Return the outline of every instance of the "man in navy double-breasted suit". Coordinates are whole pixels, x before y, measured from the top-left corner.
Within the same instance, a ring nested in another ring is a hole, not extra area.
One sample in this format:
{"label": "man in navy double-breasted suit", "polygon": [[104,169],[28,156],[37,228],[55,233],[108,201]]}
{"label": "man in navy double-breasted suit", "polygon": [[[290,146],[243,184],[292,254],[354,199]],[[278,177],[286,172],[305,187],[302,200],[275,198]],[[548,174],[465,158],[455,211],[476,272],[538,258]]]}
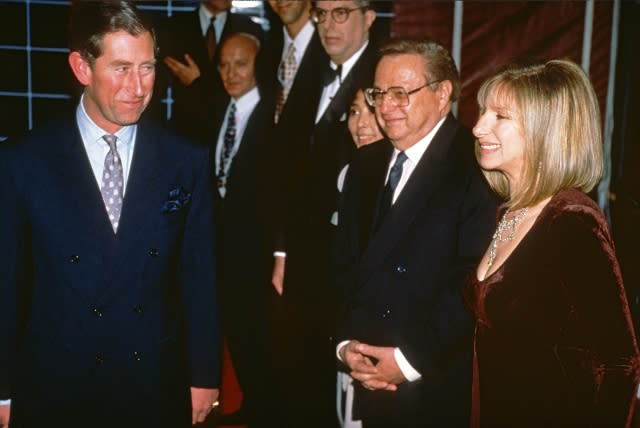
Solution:
{"label": "man in navy double-breasted suit", "polygon": [[43,427],[51,424],[76,427],[129,426],[178,427],[204,420],[217,401],[219,377],[219,336],[217,323],[214,256],[213,194],[208,152],[139,119],[151,97],[155,71],[155,41],[153,32],[130,1],[77,3],[72,11],[72,41],[69,65],[84,90],[75,115],[43,127],[22,139],[0,144],[0,202],[3,212],[0,222],[0,399],[10,399],[10,406],[0,406],[0,424],[6,423],[11,409],[11,427]]}

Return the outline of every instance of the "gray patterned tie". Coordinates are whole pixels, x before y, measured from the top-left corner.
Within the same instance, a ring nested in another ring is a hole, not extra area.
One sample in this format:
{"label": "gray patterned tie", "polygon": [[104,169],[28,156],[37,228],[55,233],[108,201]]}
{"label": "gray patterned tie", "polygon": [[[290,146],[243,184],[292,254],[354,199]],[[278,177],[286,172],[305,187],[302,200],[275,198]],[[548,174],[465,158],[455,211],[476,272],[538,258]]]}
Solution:
{"label": "gray patterned tie", "polygon": [[123,200],[123,169],[121,160],[116,147],[117,136],[111,134],[107,134],[102,137],[109,144],[109,151],[105,158],[101,190],[102,195],[108,215],[115,233],[117,232]]}

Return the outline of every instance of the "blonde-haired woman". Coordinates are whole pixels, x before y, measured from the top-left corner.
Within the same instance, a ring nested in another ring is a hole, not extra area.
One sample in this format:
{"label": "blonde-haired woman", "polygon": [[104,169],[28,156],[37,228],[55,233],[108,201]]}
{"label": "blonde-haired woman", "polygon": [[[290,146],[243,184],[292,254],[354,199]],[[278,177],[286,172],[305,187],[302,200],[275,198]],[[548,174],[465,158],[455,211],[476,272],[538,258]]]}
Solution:
{"label": "blonde-haired woman", "polygon": [[513,426],[596,426],[621,427],[630,425],[638,376],[638,349],[621,275],[608,225],[598,207],[586,193],[592,190],[599,180],[603,165],[601,124],[597,99],[588,77],[575,63],[565,60],[512,65],[486,79],[479,91],[480,117],[474,129],[477,158],[490,185],[504,200],[493,239],[465,291],[466,302],[476,319],[472,413],[472,427]]}

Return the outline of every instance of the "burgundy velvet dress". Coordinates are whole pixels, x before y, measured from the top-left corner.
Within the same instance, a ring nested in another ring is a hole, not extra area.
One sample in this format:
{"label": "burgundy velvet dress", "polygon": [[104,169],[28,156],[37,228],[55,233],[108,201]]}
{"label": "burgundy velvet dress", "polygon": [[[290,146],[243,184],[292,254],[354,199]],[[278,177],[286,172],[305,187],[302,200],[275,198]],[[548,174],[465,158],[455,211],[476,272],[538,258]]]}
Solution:
{"label": "burgundy velvet dress", "polygon": [[638,348],[619,267],[606,221],[596,204],[585,194],[576,190],[564,190],[554,196],[540,214],[532,227],[502,266],[481,282],[473,271],[465,291],[466,303],[476,319],[476,332],[474,338],[474,366],[471,427],[530,427],[569,426],[620,427],[629,426],[635,402],[635,394],[639,371]]}

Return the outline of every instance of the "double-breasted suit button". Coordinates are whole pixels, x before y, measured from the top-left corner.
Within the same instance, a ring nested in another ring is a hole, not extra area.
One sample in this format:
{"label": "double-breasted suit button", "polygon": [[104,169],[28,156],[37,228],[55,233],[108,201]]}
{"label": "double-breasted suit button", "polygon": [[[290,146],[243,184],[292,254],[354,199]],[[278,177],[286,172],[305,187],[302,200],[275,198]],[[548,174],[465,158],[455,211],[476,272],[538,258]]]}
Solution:
{"label": "double-breasted suit button", "polygon": [[103,354],[99,353],[98,352],[95,356],[95,361],[96,365],[101,365],[103,364],[105,360]]}
{"label": "double-breasted suit button", "polygon": [[154,248],[150,248],[148,254],[152,257],[156,257],[160,254],[159,253],[158,249]]}
{"label": "double-breasted suit button", "polygon": [[69,259],[70,263],[78,263],[80,259],[80,257],[79,256],[74,254],[75,255],[71,255]]}
{"label": "double-breasted suit button", "polygon": [[405,267],[401,265],[397,265],[395,269],[398,274],[405,274],[407,271],[406,267]]}
{"label": "double-breasted suit button", "polygon": [[384,319],[391,319],[392,315],[392,310],[388,308],[382,312],[382,313],[381,317]]}
{"label": "double-breasted suit button", "polygon": [[137,361],[141,361],[141,353],[137,351],[134,351],[132,355],[134,360]]}
{"label": "double-breasted suit button", "polygon": [[101,318],[103,316],[104,312],[104,308],[100,306],[92,308],[92,311],[95,317]]}

